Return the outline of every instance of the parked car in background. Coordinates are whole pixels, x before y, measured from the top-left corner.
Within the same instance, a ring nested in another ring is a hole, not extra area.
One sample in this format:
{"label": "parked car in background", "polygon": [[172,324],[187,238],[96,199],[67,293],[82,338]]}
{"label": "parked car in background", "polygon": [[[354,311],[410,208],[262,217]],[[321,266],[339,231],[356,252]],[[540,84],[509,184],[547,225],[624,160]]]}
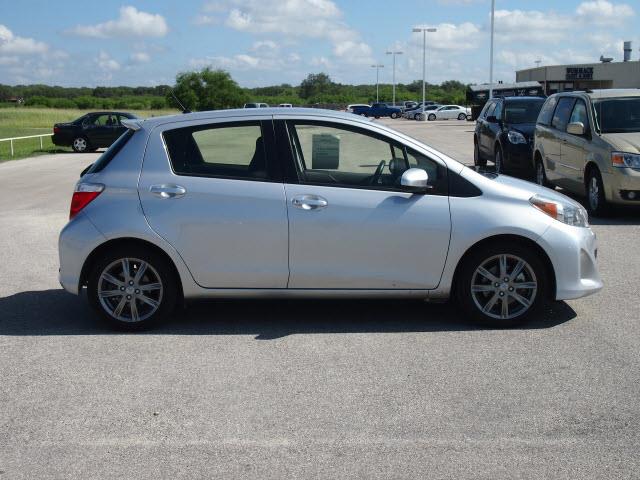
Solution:
{"label": "parked car in background", "polygon": [[414,101],[403,101],[401,107],[403,111],[414,108],[414,107],[418,105],[418,102]]}
{"label": "parked car in background", "polygon": [[398,118],[401,114],[401,110],[397,107],[392,107],[385,103],[374,103],[373,105],[365,107],[359,106],[353,107],[352,113],[363,116],[370,117],[378,118],[383,117],[389,117],[393,119]]}
{"label": "parked car in background", "polygon": [[[404,118],[415,120],[419,120],[423,119],[423,113],[422,104],[419,105],[410,110],[404,112],[403,114]],[[437,109],[442,105],[436,104],[427,104],[424,108],[424,112],[432,111]],[[426,112],[425,115],[426,118]]]}
{"label": "parked car in background", "polygon": [[548,300],[573,299],[595,293],[603,287],[596,265],[596,237],[588,226],[585,208],[564,195],[509,176],[482,175],[418,141],[384,126],[352,115],[327,110],[274,108],[266,111],[226,110],[126,121],[130,129],[75,185],[69,221],[59,236],[60,282],[67,291],[78,295],[86,286],[89,303],[99,315],[119,328],[138,329],[167,318],[182,300],[231,297],[278,298],[406,298],[443,300],[453,296],[467,318],[501,327],[514,326],[539,315]]}
{"label": "parked car in background", "polygon": [[470,108],[465,107],[457,105],[444,105],[432,111],[426,116],[429,121],[437,120],[450,119],[466,120],[471,114]]}
{"label": "parked car in background", "polygon": [[127,129],[122,124],[122,119],[130,119],[137,118],[134,114],[123,112],[103,111],[101,112],[91,112],[71,122],[65,123],[56,123],[53,127],[53,132],[52,141],[55,145],[72,147],[74,151],[80,153],[94,151],[99,148],[105,148],[110,146]]}
{"label": "parked car in background", "polygon": [[539,115],[535,129],[534,156],[537,183],[552,186],[556,185],[577,194],[586,195],[588,208],[593,215],[605,215],[608,211],[610,204],[640,205],[640,91],[636,89],[608,89],[554,94],[546,100]]}
{"label": "parked car in background", "polygon": [[368,104],[348,104],[345,112],[354,113],[354,108],[358,107],[361,108],[367,108],[371,106]]}
{"label": "parked car in background", "polygon": [[291,108],[294,106],[290,103],[281,103],[280,105],[279,103],[279,107],[284,108]]}
{"label": "parked car in background", "polygon": [[516,173],[531,179],[534,173],[533,154],[533,137],[537,118],[545,99],[540,97],[524,97],[517,97],[495,98],[486,103],[476,122],[474,137],[474,165],[485,167],[488,159],[494,163],[496,173]]}
{"label": "parked car in background", "polygon": [[244,104],[244,108],[269,108],[269,105],[265,103],[262,103],[255,102],[251,103],[248,103]]}

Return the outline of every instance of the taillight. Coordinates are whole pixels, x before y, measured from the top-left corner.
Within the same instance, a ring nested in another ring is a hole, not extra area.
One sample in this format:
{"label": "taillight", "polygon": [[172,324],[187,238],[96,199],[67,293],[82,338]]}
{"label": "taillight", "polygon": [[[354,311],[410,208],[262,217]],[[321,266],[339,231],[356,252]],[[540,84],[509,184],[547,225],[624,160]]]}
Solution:
{"label": "taillight", "polygon": [[53,132],[54,134],[58,134],[60,132],[60,128],[58,126],[54,126],[53,128]]}
{"label": "taillight", "polygon": [[104,184],[84,183],[80,183],[76,185],[71,201],[69,219],[71,219],[75,216],[92,201],[104,190]]}

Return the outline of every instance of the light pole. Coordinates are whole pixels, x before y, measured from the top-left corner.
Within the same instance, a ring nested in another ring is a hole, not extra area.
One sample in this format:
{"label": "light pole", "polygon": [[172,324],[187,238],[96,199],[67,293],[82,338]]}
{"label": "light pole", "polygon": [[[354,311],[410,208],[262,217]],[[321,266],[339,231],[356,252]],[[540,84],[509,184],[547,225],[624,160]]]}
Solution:
{"label": "light pole", "polygon": [[392,55],[393,57],[393,83],[392,87],[393,95],[393,106],[395,107],[396,102],[395,99],[395,88],[396,86],[395,75],[396,55],[400,55],[404,53],[401,51],[387,51],[386,54],[388,55]]}
{"label": "light pole", "polygon": [[435,28],[421,28],[417,27],[412,30],[415,33],[423,32],[423,67],[422,72],[423,76],[422,81],[422,116],[423,120],[426,120],[425,112],[426,92],[426,36],[427,32],[432,33],[436,32],[438,30]]}
{"label": "light pole", "polygon": [[376,103],[380,102],[379,101],[379,70],[380,68],[384,68],[384,64],[374,64],[376,65],[371,65],[372,68],[376,68]]}
{"label": "light pole", "polygon": [[489,99],[493,98],[493,64],[494,42],[494,27],[495,5],[495,0],[492,0],[491,7],[491,23],[490,46],[490,77],[489,82],[490,86],[489,93]]}

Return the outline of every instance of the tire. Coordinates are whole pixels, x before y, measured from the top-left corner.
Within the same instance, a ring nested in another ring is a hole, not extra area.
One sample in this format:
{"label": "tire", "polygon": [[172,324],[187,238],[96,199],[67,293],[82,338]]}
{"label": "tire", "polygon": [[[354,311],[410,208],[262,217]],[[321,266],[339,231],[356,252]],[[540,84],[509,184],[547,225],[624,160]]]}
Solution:
{"label": "tire", "polygon": [[427,117],[429,121],[433,121],[436,120],[436,115],[434,114],[429,114],[428,117]]}
{"label": "tire", "polygon": [[501,147],[497,144],[494,148],[495,152],[494,155],[494,159],[495,173],[498,174],[504,174],[505,172],[504,163],[504,159]]}
{"label": "tire", "polygon": [[[88,277],[87,293],[89,302],[101,318],[115,328],[120,330],[135,331],[146,329],[167,319],[176,307],[178,284],[172,267],[164,257],[153,251],[137,246],[123,246],[108,252],[96,261]],[[146,265],[140,278],[136,278],[142,264]],[[129,273],[125,277],[125,258]]]}
{"label": "tire", "polygon": [[74,138],[71,145],[74,152],[79,153],[85,153],[92,150],[89,142],[87,138],[83,136],[79,136]]}
{"label": "tire", "polygon": [[604,187],[601,175],[599,171],[596,167],[591,168],[587,177],[586,185],[587,207],[589,214],[598,217],[607,216],[610,212],[610,208],[606,200]]}
{"label": "tire", "polygon": [[391,113],[390,117],[393,119],[394,119],[398,118],[398,114],[394,112],[395,113]]}
{"label": "tire", "polygon": [[[500,242],[475,249],[464,258],[456,276],[455,301],[465,314],[478,323],[494,327],[503,328],[518,326],[539,315],[547,300],[550,283],[549,274],[538,254],[525,246],[515,242]],[[503,259],[506,268],[501,267]],[[519,271],[514,271],[521,266]],[[480,273],[482,267],[484,273]]]}
{"label": "tire", "polygon": [[479,146],[477,142],[478,141],[474,141],[474,166],[483,168],[486,167],[486,163],[487,163],[486,159],[482,159],[479,150]]}
{"label": "tire", "polygon": [[554,185],[549,182],[547,178],[545,169],[542,160],[538,158],[535,163],[535,181],[538,185],[553,189],[554,189]]}
{"label": "tire", "polygon": [[458,116],[458,120],[466,120],[467,118],[466,114],[462,113],[461,112]]}

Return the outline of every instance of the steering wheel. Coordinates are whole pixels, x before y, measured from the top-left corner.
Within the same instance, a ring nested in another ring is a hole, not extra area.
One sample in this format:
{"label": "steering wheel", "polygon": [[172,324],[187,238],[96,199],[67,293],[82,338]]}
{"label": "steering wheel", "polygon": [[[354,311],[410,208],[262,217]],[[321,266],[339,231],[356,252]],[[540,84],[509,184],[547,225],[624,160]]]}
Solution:
{"label": "steering wheel", "polygon": [[385,160],[381,160],[377,167],[375,172],[370,181],[370,185],[374,185],[377,184],[381,176],[385,166],[386,166],[386,162]]}

